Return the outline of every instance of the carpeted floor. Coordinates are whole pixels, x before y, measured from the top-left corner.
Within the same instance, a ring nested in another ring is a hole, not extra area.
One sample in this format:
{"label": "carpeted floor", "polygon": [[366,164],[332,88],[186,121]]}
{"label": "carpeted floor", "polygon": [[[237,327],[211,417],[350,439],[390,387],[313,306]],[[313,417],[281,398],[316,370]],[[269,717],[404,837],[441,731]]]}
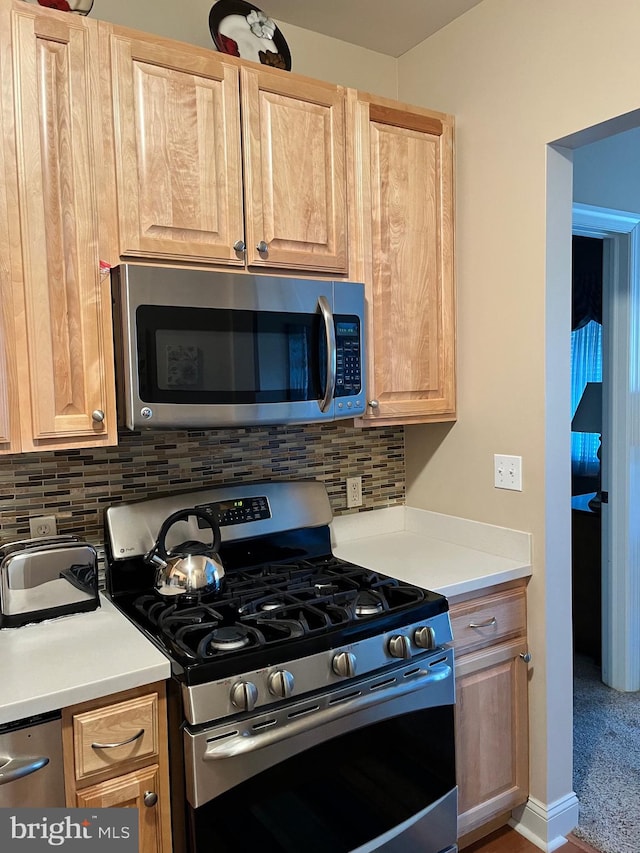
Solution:
{"label": "carpeted floor", "polygon": [[600,681],[600,669],[590,658],[576,657],[574,664],[574,788],[580,802],[579,824],[573,833],[604,853],[640,853],[640,693],[621,693],[606,686]]}

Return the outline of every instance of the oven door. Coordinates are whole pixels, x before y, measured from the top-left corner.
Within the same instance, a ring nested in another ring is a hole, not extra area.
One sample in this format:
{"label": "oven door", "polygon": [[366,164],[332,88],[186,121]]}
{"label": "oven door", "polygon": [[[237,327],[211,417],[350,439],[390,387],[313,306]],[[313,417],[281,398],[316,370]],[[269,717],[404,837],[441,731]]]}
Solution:
{"label": "oven door", "polygon": [[195,732],[185,731],[186,784],[192,849],[196,853],[215,849],[217,853],[254,849],[266,853],[363,853],[439,853],[456,850],[457,790],[455,786],[453,711],[454,693],[453,650],[441,650],[374,676],[350,682],[347,686]]}

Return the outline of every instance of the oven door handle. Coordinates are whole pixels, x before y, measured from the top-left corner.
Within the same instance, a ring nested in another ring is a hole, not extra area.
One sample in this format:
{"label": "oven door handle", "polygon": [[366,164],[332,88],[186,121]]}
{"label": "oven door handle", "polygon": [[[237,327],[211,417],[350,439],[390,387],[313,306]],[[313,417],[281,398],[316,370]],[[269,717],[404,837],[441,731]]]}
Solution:
{"label": "oven door handle", "polygon": [[444,681],[453,675],[451,666],[447,663],[437,663],[427,669],[419,669],[410,676],[404,676],[402,683],[397,681],[385,688],[380,687],[363,694],[359,691],[358,685],[354,685],[354,695],[349,694],[343,699],[334,700],[335,704],[320,707],[311,705],[307,711],[301,709],[298,716],[281,726],[256,733],[250,727],[240,730],[223,740],[208,744],[203,756],[203,760],[217,760],[249,753],[303,733],[346,716],[381,704],[387,701],[419,691],[431,684]]}

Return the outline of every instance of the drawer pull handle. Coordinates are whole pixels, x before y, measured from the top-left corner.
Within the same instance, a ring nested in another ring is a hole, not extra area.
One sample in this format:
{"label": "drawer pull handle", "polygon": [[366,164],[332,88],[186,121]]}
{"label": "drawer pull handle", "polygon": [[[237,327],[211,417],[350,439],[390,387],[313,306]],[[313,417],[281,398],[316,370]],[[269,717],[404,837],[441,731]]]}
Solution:
{"label": "drawer pull handle", "polygon": [[522,653],[518,656],[527,664],[531,662],[532,658],[532,657],[531,653],[527,651],[528,652]]}
{"label": "drawer pull handle", "polygon": [[479,629],[493,627],[498,623],[495,616],[483,622],[479,623],[469,623],[469,628],[475,629]]}
{"label": "drawer pull handle", "polygon": [[143,736],[145,732],[144,727],[131,737],[123,741],[115,743],[92,743],[91,746],[94,749],[108,749],[117,748],[131,743],[137,740]]}

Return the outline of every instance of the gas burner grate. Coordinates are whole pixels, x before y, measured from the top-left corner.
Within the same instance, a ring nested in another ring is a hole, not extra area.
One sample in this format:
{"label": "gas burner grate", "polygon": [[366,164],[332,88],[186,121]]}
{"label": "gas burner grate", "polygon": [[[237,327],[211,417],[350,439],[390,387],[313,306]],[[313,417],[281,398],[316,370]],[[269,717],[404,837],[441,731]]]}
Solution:
{"label": "gas burner grate", "polygon": [[[332,556],[311,560],[298,560],[230,571],[225,575],[222,592],[168,598],[155,591],[138,595],[133,604],[136,617],[182,660],[194,663],[233,656],[252,650],[347,629],[354,623],[375,622],[390,613],[408,610],[421,604],[426,596],[423,590],[340,560]],[[243,642],[216,642],[216,635],[231,631],[241,632]]]}

